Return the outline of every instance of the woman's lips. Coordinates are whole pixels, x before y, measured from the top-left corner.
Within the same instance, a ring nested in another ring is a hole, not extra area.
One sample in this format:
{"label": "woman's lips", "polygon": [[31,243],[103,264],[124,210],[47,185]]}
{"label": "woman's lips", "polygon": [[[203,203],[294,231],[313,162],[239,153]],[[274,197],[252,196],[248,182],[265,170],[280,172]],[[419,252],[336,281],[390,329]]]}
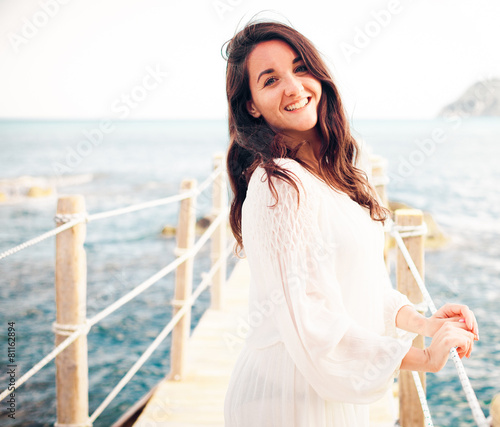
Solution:
{"label": "woman's lips", "polygon": [[308,105],[310,101],[310,97],[307,97],[286,106],[284,109],[289,112],[295,111],[299,109],[303,108],[307,105]]}

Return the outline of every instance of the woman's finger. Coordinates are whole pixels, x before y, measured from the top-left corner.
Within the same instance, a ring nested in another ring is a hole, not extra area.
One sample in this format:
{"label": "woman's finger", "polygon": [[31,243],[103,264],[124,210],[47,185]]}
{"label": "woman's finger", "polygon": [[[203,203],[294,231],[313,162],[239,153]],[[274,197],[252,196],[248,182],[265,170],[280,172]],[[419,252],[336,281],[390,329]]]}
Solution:
{"label": "woman's finger", "polygon": [[468,306],[462,304],[461,309],[461,313],[464,318],[466,324],[470,331],[474,333],[477,337],[478,339],[478,326],[476,318],[472,310],[470,310]]}
{"label": "woman's finger", "polygon": [[455,327],[464,331],[466,331],[470,333],[475,337],[475,334],[471,331],[470,331],[465,322],[466,321],[461,320],[460,322],[460,320],[456,322],[448,322],[450,327]]}
{"label": "woman's finger", "polygon": [[464,307],[468,309],[468,307],[464,305],[458,304],[457,304],[450,303],[446,304],[442,307],[438,311],[446,315],[446,317],[454,317],[458,316],[462,317],[464,316],[463,309]]}
{"label": "woman's finger", "polygon": [[471,355],[473,350],[474,345],[474,341],[472,341],[469,349],[468,356],[466,357],[470,358]]}
{"label": "woman's finger", "polygon": [[478,325],[477,320],[475,315],[471,310],[472,319],[473,317],[473,322],[474,326],[473,331],[476,336],[477,340],[479,340],[479,336]]}
{"label": "woman's finger", "polygon": [[445,339],[448,345],[453,345],[447,349],[449,350],[453,347],[457,347],[457,351],[461,353],[466,354],[470,346],[474,340],[475,336],[472,332],[470,332],[463,322],[447,322],[441,329],[438,335],[440,339]]}
{"label": "woman's finger", "polygon": [[444,316],[450,320],[455,320],[456,317],[462,318],[464,322],[468,329],[476,335],[476,339],[479,339],[478,330],[478,324],[475,316],[472,310],[466,305],[458,304],[453,304],[449,303],[440,308],[438,316]]}
{"label": "woman's finger", "polygon": [[[472,329],[470,326],[466,326],[468,330],[469,330],[473,333],[474,333],[476,341],[477,340],[479,340],[478,330],[478,326],[477,321],[473,312],[471,310],[470,315],[470,319],[469,323],[473,324],[472,325]],[[469,325],[466,319],[464,318],[459,318],[459,323],[461,323],[465,325]]]}
{"label": "woman's finger", "polygon": [[462,349],[461,347],[462,354],[469,358],[471,354],[474,341],[474,334],[470,332],[465,330],[461,330],[460,333],[462,334],[462,338],[464,338],[463,345]]}

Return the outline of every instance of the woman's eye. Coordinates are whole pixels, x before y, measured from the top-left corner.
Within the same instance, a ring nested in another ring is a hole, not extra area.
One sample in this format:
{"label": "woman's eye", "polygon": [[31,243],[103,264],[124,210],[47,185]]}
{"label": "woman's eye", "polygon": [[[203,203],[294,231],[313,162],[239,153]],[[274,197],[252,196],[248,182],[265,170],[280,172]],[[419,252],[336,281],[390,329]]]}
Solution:
{"label": "woman's eye", "polygon": [[305,65],[302,65],[298,66],[295,70],[295,72],[308,72],[308,70],[306,66]]}
{"label": "woman's eye", "polygon": [[276,81],[276,78],[275,77],[271,77],[269,78],[265,81],[264,86],[268,86],[272,84]]}

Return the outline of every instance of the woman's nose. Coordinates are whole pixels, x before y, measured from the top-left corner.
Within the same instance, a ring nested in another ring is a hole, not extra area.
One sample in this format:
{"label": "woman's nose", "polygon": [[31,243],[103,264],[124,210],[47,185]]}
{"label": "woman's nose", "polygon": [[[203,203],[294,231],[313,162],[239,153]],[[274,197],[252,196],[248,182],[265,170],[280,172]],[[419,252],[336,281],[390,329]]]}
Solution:
{"label": "woman's nose", "polygon": [[290,97],[298,95],[303,89],[302,83],[301,82],[299,78],[294,75],[290,75],[286,80],[285,93],[285,95]]}

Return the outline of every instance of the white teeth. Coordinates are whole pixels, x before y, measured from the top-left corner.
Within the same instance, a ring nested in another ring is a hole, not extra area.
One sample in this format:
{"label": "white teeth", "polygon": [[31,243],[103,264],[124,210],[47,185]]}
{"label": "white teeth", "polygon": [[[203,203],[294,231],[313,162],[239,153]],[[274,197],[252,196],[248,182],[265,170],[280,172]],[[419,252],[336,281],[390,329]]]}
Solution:
{"label": "white teeth", "polygon": [[285,110],[289,111],[293,111],[295,110],[303,107],[309,103],[309,98],[304,98],[304,99],[298,102],[293,104],[286,107],[285,106]]}

